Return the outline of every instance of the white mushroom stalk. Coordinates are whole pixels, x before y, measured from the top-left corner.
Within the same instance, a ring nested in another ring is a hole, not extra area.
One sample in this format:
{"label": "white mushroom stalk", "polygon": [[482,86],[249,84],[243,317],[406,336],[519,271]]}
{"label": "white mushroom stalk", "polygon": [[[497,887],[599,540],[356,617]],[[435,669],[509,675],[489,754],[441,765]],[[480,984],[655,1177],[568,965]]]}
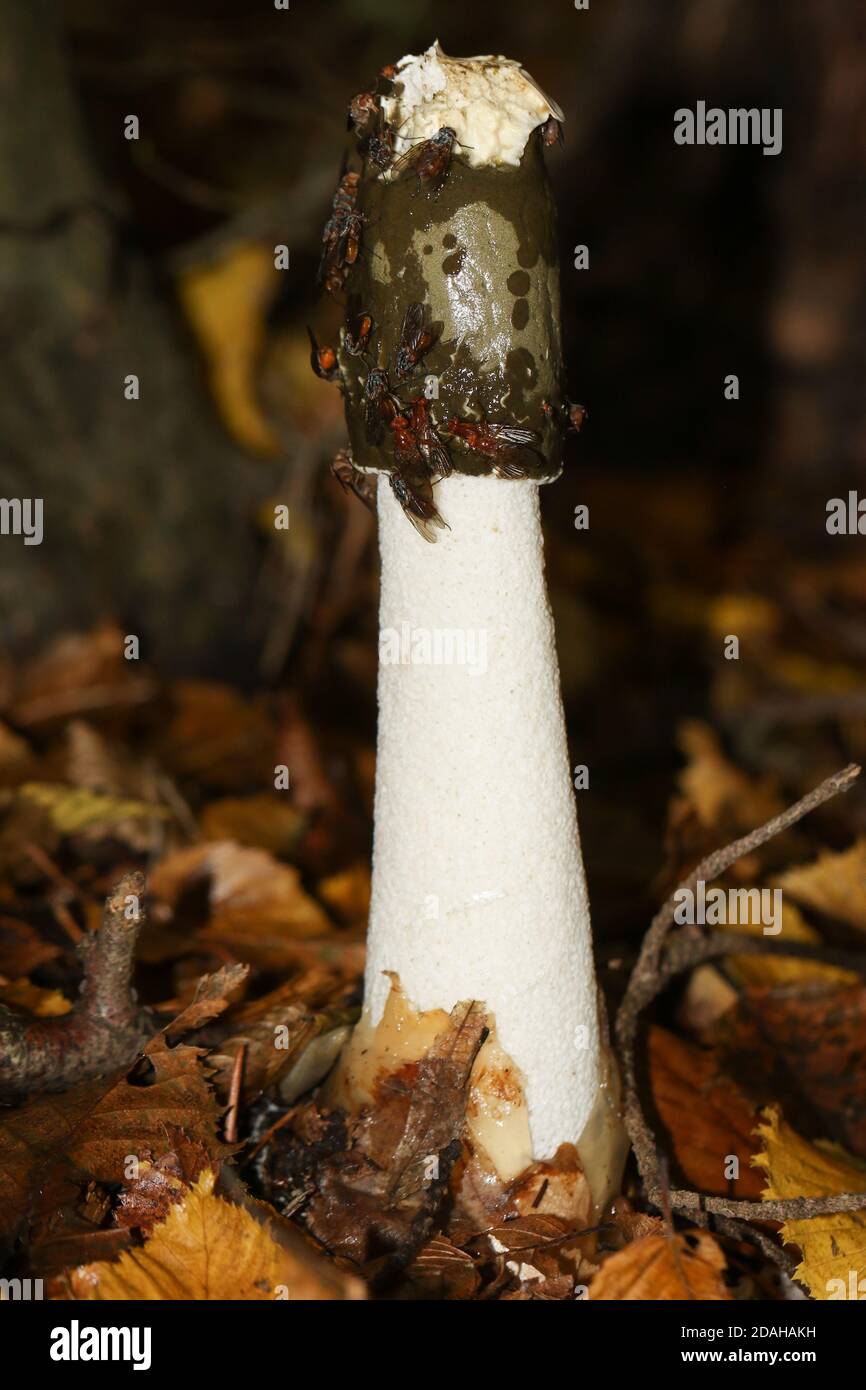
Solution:
{"label": "white mushroom stalk", "polygon": [[[408,139],[432,142],[382,170],[365,161],[360,188],[364,248],[347,284],[356,308],[369,312],[380,338],[364,362],[344,335],[339,354],[356,469],[386,474],[377,480],[381,559],[379,711],[373,876],[364,1013],[339,1075],[342,1098],[369,1095],[381,1071],[419,1055],[454,1004],[473,998],[485,1005],[493,1032],[476,1062],[468,1118],[474,1141],[504,1181],[574,1144],[599,1202],[610,1195],[620,1157],[594,975],[590,923],[539,518],[539,485],[560,472],[563,418],[555,215],[542,157],[543,136],[562,115],[518,64],[502,58],[448,59],[437,46],[399,62],[377,132],[400,129],[395,155]],[[400,356],[409,304],[427,332],[414,376]],[[444,177],[436,163],[444,128],[455,138]]]}

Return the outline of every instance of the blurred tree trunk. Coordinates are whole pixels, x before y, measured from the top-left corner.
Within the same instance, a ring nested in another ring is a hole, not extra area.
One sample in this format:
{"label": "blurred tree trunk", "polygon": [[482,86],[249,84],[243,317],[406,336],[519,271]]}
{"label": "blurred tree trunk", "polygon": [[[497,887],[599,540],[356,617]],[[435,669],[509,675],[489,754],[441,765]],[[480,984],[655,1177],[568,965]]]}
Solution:
{"label": "blurred tree trunk", "polygon": [[[4,648],[23,649],[53,630],[86,625],[104,614],[116,614],[129,630],[143,636],[142,656],[176,670],[220,671],[254,656],[269,617],[252,601],[262,545],[255,532],[255,507],[274,486],[274,472],[245,458],[216,423],[191,345],[153,266],[137,253],[122,208],[112,206],[91,159],[66,63],[56,0],[4,0],[0,12],[0,289],[4,306],[0,334],[0,496],[44,498],[44,538],[41,545],[24,546],[22,537],[0,536],[0,608]],[[124,377],[133,373],[140,377],[141,400],[124,399]]]}
{"label": "blurred tree trunk", "polygon": [[821,0],[820,5],[786,5],[778,12],[787,43],[780,60],[789,76],[785,115],[788,144],[782,158],[776,208],[780,239],[778,274],[769,325],[777,381],[769,460],[775,472],[796,473],[825,485],[833,496],[846,482],[862,484],[866,434],[866,398],[863,387],[866,364],[866,255],[863,248],[866,223],[866,8],[844,0]]}

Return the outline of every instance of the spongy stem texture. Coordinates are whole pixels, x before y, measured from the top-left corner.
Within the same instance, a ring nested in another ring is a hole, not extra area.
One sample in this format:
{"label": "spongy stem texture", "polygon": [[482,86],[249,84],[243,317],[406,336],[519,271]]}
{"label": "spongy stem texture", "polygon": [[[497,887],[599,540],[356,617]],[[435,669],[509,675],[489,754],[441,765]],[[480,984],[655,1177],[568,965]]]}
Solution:
{"label": "spongy stem texture", "polygon": [[390,983],[383,972],[397,972],[408,999],[419,1009],[444,1008],[471,997],[485,1003],[493,1015],[500,1043],[523,1072],[535,1158],[550,1158],[561,1142],[577,1143],[597,1095],[599,1039],[589,915],[563,715],[553,626],[544,577],[538,486],[533,482],[454,476],[436,486],[436,502],[451,527],[428,545],[408,523],[383,476],[378,487],[381,560],[379,718],[372,904],[368,938],[367,1005],[373,1023],[380,1018]]}

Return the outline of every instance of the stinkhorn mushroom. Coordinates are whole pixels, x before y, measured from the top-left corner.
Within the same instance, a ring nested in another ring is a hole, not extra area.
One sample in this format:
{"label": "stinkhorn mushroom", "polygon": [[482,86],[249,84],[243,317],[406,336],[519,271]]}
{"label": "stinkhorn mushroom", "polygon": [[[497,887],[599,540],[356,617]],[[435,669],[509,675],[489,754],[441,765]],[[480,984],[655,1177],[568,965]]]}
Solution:
{"label": "stinkhorn mushroom", "polygon": [[373,876],[364,1013],[340,1068],[335,1093],[349,1105],[370,1098],[383,1074],[419,1057],[458,1001],[482,1001],[492,1030],[475,1065],[468,1115],[474,1149],[502,1182],[574,1145],[598,1205],[611,1195],[623,1151],[599,1014],[587,897],[565,731],[554,632],[544,575],[538,486],[559,474],[565,421],[555,211],[542,151],[561,134],[562,113],[516,62],[501,57],[449,58],[437,46],[402,61],[350,107],[354,129],[347,166],[325,235],[323,280],[348,306],[337,354],[352,452],[341,454],[342,481],[377,473],[381,561],[379,711]]}

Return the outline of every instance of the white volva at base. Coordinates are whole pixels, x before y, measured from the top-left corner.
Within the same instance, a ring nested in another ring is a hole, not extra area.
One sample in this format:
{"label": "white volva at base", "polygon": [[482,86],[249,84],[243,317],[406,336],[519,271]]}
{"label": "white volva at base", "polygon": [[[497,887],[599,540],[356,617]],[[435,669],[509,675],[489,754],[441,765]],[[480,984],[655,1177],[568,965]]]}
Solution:
{"label": "white volva at base", "polygon": [[[596,1098],[599,1079],[599,1035],[589,916],[563,716],[552,620],[546,592],[536,483],[455,476],[435,487],[436,504],[452,529],[428,545],[407,521],[383,476],[378,489],[381,560],[379,719],[372,905],[368,940],[367,1001],[373,1023],[380,1018],[390,984],[383,971],[397,972],[407,998],[419,1009],[450,1008],[459,1000],[478,999],[494,1013],[499,1042],[524,1074],[534,1156],[549,1159],[561,1142],[577,1143]],[[437,654],[448,658],[449,634],[452,655],[465,664],[432,664]]]}

